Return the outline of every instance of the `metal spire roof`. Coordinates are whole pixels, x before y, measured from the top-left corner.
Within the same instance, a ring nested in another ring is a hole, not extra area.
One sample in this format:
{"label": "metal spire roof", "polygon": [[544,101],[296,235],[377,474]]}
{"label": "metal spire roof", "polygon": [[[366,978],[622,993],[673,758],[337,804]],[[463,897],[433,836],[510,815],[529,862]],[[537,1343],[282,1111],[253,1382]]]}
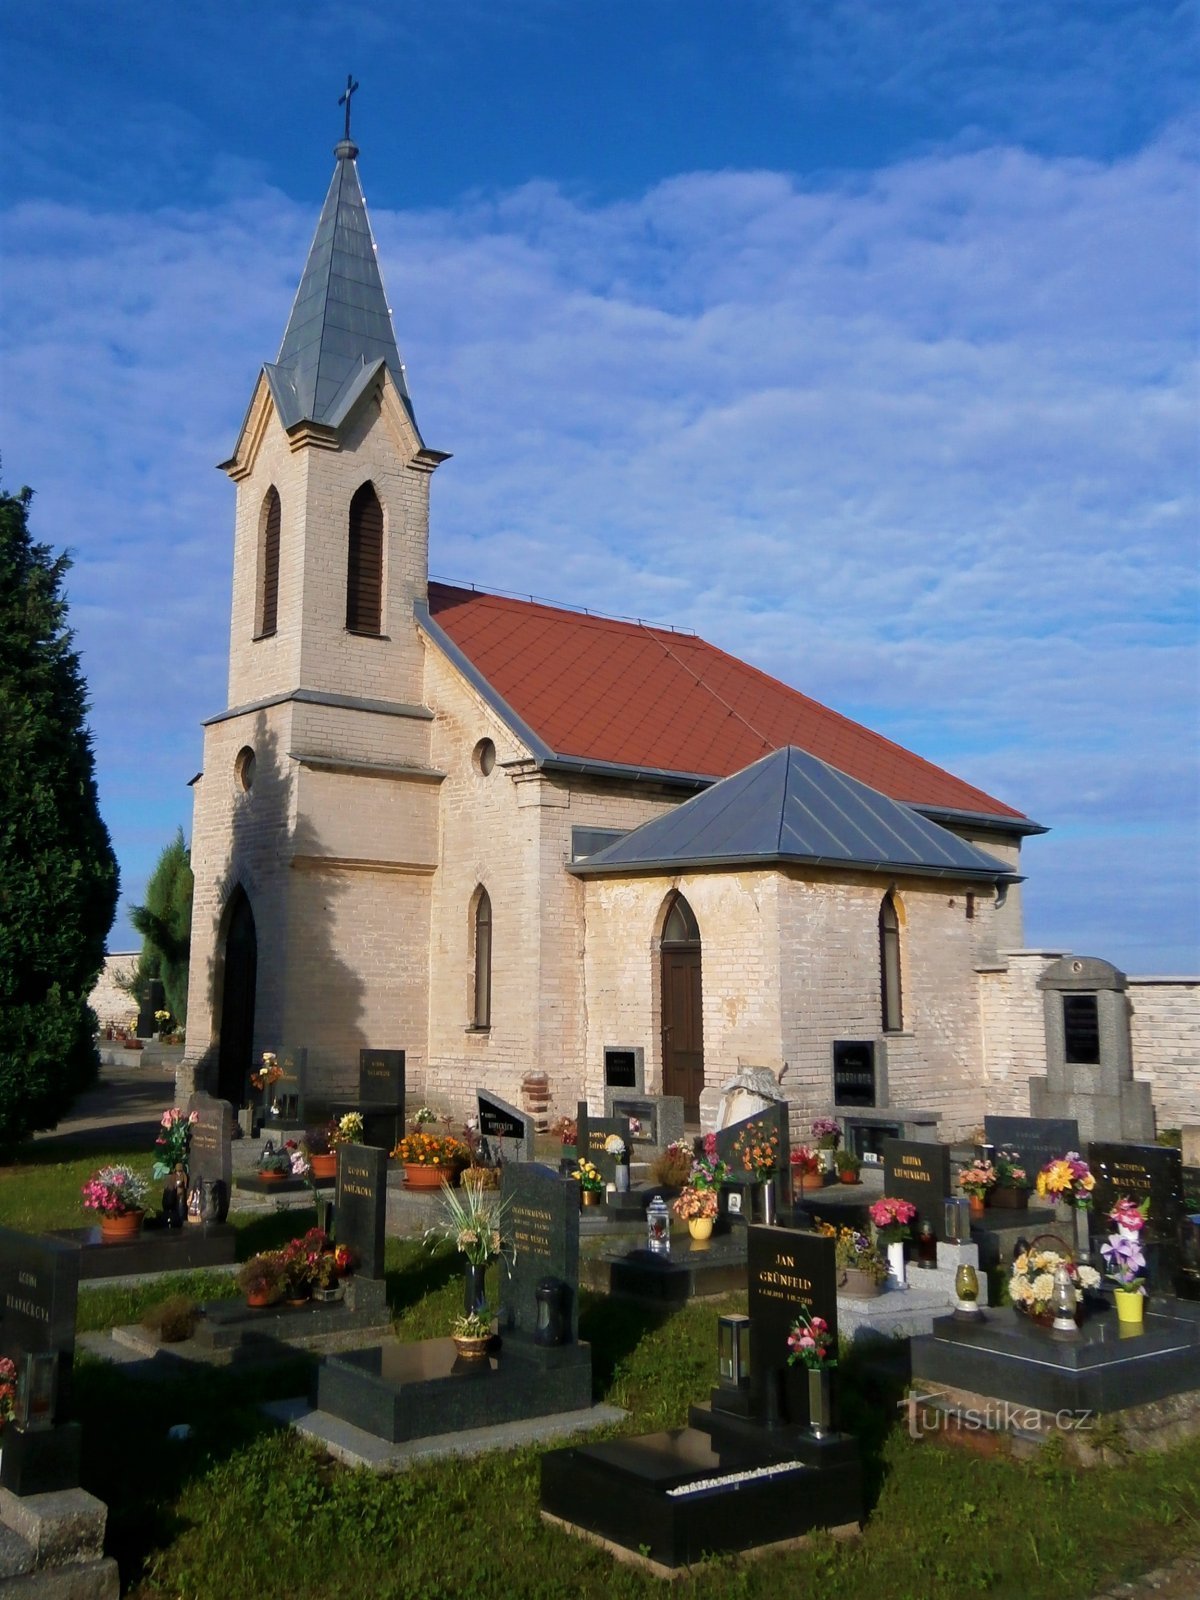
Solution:
{"label": "metal spire roof", "polygon": [[412,409],[356,168],[357,147],[347,136],[334,147],[337,162],[276,362],[264,368],[284,428],[307,422],[337,427],[368,383],[385,364],[411,415]]}
{"label": "metal spire roof", "polygon": [[791,862],[1000,882],[1020,881],[1004,863],[918,813],[795,746],[784,746],[664,815],[644,824],[621,840],[570,868],[577,874],[659,870],[671,872],[690,866]]}

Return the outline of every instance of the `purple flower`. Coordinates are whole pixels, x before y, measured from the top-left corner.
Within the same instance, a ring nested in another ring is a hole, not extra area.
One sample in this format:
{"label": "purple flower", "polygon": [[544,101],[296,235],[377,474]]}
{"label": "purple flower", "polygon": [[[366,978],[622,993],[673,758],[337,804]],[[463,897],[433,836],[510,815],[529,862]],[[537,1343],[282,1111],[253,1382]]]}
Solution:
{"label": "purple flower", "polygon": [[1145,1267],[1145,1257],[1138,1238],[1119,1233],[1110,1236],[1109,1241],[1100,1248],[1109,1268],[1108,1276],[1121,1287],[1132,1287]]}

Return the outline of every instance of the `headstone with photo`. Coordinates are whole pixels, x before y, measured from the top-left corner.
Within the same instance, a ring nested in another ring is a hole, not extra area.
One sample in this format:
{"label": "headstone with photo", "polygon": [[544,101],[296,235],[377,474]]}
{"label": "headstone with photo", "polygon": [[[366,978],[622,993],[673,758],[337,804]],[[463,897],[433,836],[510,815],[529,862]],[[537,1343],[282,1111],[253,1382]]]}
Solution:
{"label": "headstone with photo", "polygon": [[0,1354],[13,1362],[17,1373],[16,1415],[0,1436],[0,1486],[21,1497],[77,1487],[79,1480],[80,1427],[70,1417],[80,1250],[68,1243],[0,1228]]}
{"label": "headstone with photo", "polygon": [[1185,1214],[1182,1161],[1179,1148],[1100,1141],[1089,1144],[1086,1158],[1095,1178],[1089,1222],[1093,1254],[1114,1229],[1107,1216],[1119,1198],[1127,1197],[1138,1203],[1148,1201],[1148,1217],[1140,1238],[1147,1262],[1147,1286],[1153,1293],[1173,1293],[1180,1263],[1180,1238]]}
{"label": "headstone with photo", "polygon": [[913,1238],[922,1222],[928,1222],[936,1238],[943,1235],[944,1202],[952,1193],[950,1171],[950,1151],[948,1145],[888,1139],[883,1142],[884,1172],[884,1194],[890,1197],[907,1200],[917,1207],[917,1215],[912,1226]]}
{"label": "headstone with photo", "polygon": [[532,1161],[534,1157],[534,1118],[489,1092],[477,1087],[476,1093],[477,1113],[480,1137],[485,1143],[485,1154],[497,1161]]}
{"label": "headstone with photo", "polygon": [[338,1148],[338,1171],[335,1210],[336,1242],[349,1246],[357,1252],[360,1259],[359,1272],[366,1278],[382,1279],[384,1270],[384,1250],[386,1211],[387,1152],[379,1148],[346,1143]]}
{"label": "headstone with photo", "polygon": [[754,1147],[765,1147],[773,1137],[775,1141],[776,1165],[773,1181],[776,1212],[790,1200],[790,1185],[788,1108],[785,1102],[770,1103],[752,1116],[716,1130],[717,1155],[729,1165],[727,1185],[731,1193],[726,1199],[728,1210],[735,1214],[731,1199],[738,1196],[742,1202],[735,1210],[750,1220],[749,1194],[764,1183],[754,1163]]}

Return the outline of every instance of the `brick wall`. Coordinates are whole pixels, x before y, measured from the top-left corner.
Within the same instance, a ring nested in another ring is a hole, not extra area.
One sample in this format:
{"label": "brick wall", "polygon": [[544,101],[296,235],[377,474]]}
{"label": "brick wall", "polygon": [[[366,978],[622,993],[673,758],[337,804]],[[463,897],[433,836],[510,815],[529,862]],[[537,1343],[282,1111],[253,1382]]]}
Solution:
{"label": "brick wall", "polygon": [[140,951],[128,952],[115,952],[107,954],[95,985],[89,996],[89,1002],[101,1028],[127,1025],[137,1013],[138,1007],[128,992],[120,987],[120,980],[129,977],[136,967]]}
{"label": "brick wall", "polygon": [[1151,1082],[1158,1128],[1178,1128],[1185,1124],[1200,1122],[1200,979],[1130,977],[1128,991],[1131,1010],[1131,1034],[1135,1077]]}

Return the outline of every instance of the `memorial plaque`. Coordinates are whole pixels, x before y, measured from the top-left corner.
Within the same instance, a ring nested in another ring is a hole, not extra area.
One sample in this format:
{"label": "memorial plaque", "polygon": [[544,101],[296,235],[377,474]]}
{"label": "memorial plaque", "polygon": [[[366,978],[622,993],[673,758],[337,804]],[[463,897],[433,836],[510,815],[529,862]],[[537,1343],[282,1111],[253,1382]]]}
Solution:
{"label": "memorial plaque", "polygon": [[1147,1263],[1148,1288],[1157,1293],[1172,1293],[1179,1262],[1179,1238],[1185,1211],[1181,1151],[1176,1148],[1095,1141],[1088,1146],[1087,1159],[1096,1181],[1092,1196],[1090,1229],[1094,1253],[1114,1229],[1106,1217],[1118,1199],[1125,1196],[1137,1203],[1149,1200],[1149,1215],[1141,1236]]}
{"label": "memorial plaque", "polygon": [[801,1312],[825,1319],[837,1347],[837,1276],[834,1239],[823,1235],[786,1228],[752,1225],[747,1228],[748,1309],[751,1322],[751,1412],[763,1421],[779,1420],[803,1427],[808,1421],[807,1369],[800,1365],[789,1367],[788,1333]]}
{"label": "memorial plaque", "polygon": [[874,1107],[876,1103],[876,1081],[875,1046],[873,1041],[834,1041],[833,1049],[834,1106],[863,1107]]}
{"label": "memorial plaque", "polygon": [[359,1270],[365,1277],[379,1279],[383,1277],[386,1200],[387,1154],[381,1149],[348,1143],[338,1148],[338,1171],[336,1195],[335,1226],[337,1242],[351,1247],[357,1251],[361,1259]]}
{"label": "memorial plaque", "polygon": [[1078,1123],[1074,1119],[990,1116],[984,1118],[985,1142],[997,1150],[1003,1148],[1015,1151],[1031,1185],[1035,1184],[1038,1172],[1052,1161],[1070,1151],[1080,1151]]}
{"label": "memorial plaque", "polygon": [[405,1097],[405,1051],[399,1050],[361,1049],[360,1054],[359,1079],[359,1097],[362,1107],[374,1107],[403,1108]]}
{"label": "memorial plaque", "polygon": [[304,1121],[305,1111],[304,1105],[307,1070],[307,1049],[287,1046],[277,1052],[276,1062],[283,1075],[273,1086],[272,1095],[282,1123],[290,1125],[299,1124]]}
{"label": "memorial plaque", "polygon": [[922,1222],[928,1222],[937,1238],[943,1233],[943,1201],[953,1193],[951,1186],[949,1146],[932,1143],[914,1142],[888,1138],[883,1141],[884,1177],[884,1194],[891,1197],[908,1200],[917,1207],[917,1216],[912,1225],[913,1237]]}
{"label": "memorial plaque", "polygon": [[548,1278],[566,1285],[571,1344],[578,1339],[579,1234],[579,1193],[577,1183],[540,1164],[525,1162],[505,1165],[502,1178],[502,1203],[506,1203],[505,1232],[513,1238],[516,1253],[511,1275],[506,1277],[501,1268],[500,1327],[532,1337],[537,1324],[537,1285]]}
{"label": "memorial plaque", "polygon": [[480,1137],[488,1142],[490,1153],[507,1160],[531,1161],[534,1155],[534,1119],[501,1099],[477,1088],[476,1097]]}
{"label": "memorial plaque", "polygon": [[607,1046],[604,1050],[604,1080],[606,1088],[621,1089],[644,1092],[644,1051],[639,1047],[619,1047]]}
{"label": "memorial plaque", "polygon": [[197,1112],[197,1121],[192,1125],[188,1163],[189,1183],[203,1181],[207,1190],[219,1185],[214,1194],[216,1221],[225,1222],[228,1213],[232,1181],[232,1151],[231,1147],[233,1111],[229,1102],[213,1098],[202,1092],[192,1096],[188,1103],[188,1110]]}
{"label": "memorial plaque", "polygon": [[626,1117],[592,1118],[587,1115],[585,1102],[579,1102],[577,1120],[577,1149],[579,1156],[588,1159],[598,1170],[606,1183],[614,1182],[617,1158],[604,1149],[605,1142],[612,1135],[619,1137],[625,1145],[627,1161],[631,1142],[628,1127],[628,1121]]}

